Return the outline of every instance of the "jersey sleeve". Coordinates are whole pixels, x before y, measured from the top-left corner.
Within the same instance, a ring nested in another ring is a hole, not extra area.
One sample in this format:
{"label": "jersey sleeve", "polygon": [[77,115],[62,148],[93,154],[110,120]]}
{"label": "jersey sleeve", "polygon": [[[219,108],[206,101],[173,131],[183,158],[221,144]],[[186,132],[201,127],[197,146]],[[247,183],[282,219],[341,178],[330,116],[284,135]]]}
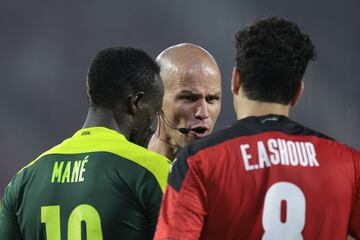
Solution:
{"label": "jersey sleeve", "polygon": [[6,187],[5,191],[0,208],[0,239],[22,240],[21,235],[17,220],[16,214],[15,211],[15,202],[13,196],[14,189],[13,184],[12,186],[11,183]]}
{"label": "jersey sleeve", "polygon": [[161,206],[157,228],[154,239],[158,240],[173,239],[199,239],[201,234],[206,214],[206,192],[202,175],[200,169],[197,164],[199,160],[194,158],[190,159],[185,149],[183,149],[174,161],[170,173],[168,182]]}
{"label": "jersey sleeve", "polygon": [[355,150],[353,150],[354,163],[356,174],[356,192],[355,199],[351,215],[349,227],[349,234],[357,239],[360,239],[360,152]]}

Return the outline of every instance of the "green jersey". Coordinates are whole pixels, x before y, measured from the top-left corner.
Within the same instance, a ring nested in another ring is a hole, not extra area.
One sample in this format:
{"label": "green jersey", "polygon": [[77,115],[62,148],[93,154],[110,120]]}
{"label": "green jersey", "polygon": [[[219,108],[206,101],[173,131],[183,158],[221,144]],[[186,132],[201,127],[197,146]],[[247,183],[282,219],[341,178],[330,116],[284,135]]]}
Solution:
{"label": "green jersey", "polygon": [[162,156],[147,150],[126,140],[124,136],[112,130],[100,127],[81,129],[70,138],[41,155],[18,173],[6,188],[0,212],[0,240],[34,239],[63,240],[142,239],[152,239],[156,226],[163,191],[165,187],[169,169],[169,160]]}

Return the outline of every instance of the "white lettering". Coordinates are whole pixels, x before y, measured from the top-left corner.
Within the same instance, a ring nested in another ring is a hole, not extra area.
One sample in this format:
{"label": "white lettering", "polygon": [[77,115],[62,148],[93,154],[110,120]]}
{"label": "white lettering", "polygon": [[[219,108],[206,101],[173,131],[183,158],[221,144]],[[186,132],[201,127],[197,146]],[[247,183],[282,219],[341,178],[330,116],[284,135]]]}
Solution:
{"label": "white lettering", "polygon": [[298,159],[301,166],[302,166],[306,163],[304,163],[304,159],[302,154],[301,151],[300,144],[299,142],[295,142],[296,149],[298,154]]}
{"label": "white lettering", "polygon": [[257,141],[257,155],[255,158],[248,152],[255,152],[250,150],[250,144],[241,144],[240,148],[244,165],[246,171],[254,170],[279,165],[288,166],[315,167],[319,167],[320,165],[316,157],[316,153],[314,145],[310,142],[305,142],[295,141],[280,139],[268,139],[268,142],[261,141]]}
{"label": "white lettering", "polygon": [[301,165],[305,167],[309,165],[308,162],[308,158],[305,148],[305,144],[304,142],[300,142],[301,150],[301,155],[302,155],[304,159],[303,162],[300,162]]}
{"label": "white lettering", "polygon": [[274,148],[277,148],[277,141],[274,139],[269,139],[268,142],[269,152],[273,154],[270,154],[270,160],[273,165],[277,165],[280,164],[280,160],[278,151]]}
{"label": "white lettering", "polygon": [[289,165],[289,161],[288,156],[286,145],[286,141],[281,139],[276,140],[278,141],[279,153],[280,153],[281,165]]}
{"label": "white lettering", "polygon": [[319,164],[316,158],[316,154],[315,149],[312,143],[308,142],[305,143],[306,147],[306,150],[309,157],[309,165],[312,166],[319,166]]}
{"label": "white lettering", "polygon": [[250,165],[249,160],[252,158],[251,155],[246,152],[246,149],[249,149],[249,144],[244,144],[240,145],[240,147],[242,155],[242,157],[244,162],[245,170],[247,171],[255,169],[253,165]]}
{"label": "white lettering", "polygon": [[291,141],[287,141],[287,147],[289,155],[289,160],[291,165],[293,166],[297,166],[298,164],[298,158],[295,146],[295,143]]}
{"label": "white lettering", "polygon": [[270,163],[265,147],[263,142],[259,141],[257,142],[258,150],[259,167],[260,168],[264,168],[264,165],[265,163],[266,167],[270,167]]}

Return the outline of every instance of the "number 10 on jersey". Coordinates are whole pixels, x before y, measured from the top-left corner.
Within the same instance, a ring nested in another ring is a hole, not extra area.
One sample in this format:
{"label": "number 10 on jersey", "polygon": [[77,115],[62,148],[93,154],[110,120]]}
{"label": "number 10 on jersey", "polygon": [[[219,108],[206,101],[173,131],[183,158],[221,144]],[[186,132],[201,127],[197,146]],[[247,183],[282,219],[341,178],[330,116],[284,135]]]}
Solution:
{"label": "number 10 on jersey", "polygon": [[[96,209],[91,206],[86,204],[83,204],[76,207],[71,213],[68,220],[68,240],[81,240],[81,222],[85,222],[86,226],[86,240],[103,240],[102,232],[101,223],[100,217]],[[45,206],[41,207],[41,222],[45,223],[46,233],[46,240],[61,240],[60,219],[60,205],[55,205],[53,206]]]}

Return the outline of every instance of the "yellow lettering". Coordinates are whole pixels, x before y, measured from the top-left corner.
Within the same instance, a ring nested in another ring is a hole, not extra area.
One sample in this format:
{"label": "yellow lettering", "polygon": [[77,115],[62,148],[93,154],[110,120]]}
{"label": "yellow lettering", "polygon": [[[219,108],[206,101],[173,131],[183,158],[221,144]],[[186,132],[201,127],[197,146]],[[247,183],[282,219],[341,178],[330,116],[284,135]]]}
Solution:
{"label": "yellow lettering", "polygon": [[70,173],[71,165],[71,161],[68,161],[63,174],[61,183],[64,183],[66,181],[67,183],[70,182]]}
{"label": "yellow lettering", "polygon": [[62,162],[64,161],[60,162],[60,164],[57,162],[54,163],[54,166],[52,176],[51,183],[54,183],[56,178],[58,183],[59,183],[61,179],[62,174],[62,170],[64,162]]}
{"label": "yellow lettering", "polygon": [[85,160],[82,160],[80,172],[79,181],[80,182],[84,181],[83,173],[86,171],[85,166],[85,165],[88,161],[88,157],[90,156],[87,156],[83,159]]}
{"label": "yellow lettering", "polygon": [[72,172],[71,182],[78,182],[80,169],[81,165],[81,161],[75,161],[74,164]]}

